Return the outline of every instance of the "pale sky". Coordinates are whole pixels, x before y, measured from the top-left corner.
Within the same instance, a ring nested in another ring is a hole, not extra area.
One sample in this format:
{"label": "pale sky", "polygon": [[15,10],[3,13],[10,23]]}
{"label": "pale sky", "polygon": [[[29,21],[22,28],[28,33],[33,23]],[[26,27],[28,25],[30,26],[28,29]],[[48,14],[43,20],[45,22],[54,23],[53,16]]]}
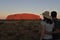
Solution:
{"label": "pale sky", "polygon": [[51,12],[52,11],[57,11],[59,16],[60,14],[59,15],[60,11],[60,0],[0,0],[0,18],[6,18],[3,16],[5,16],[16,13],[20,13],[23,12],[21,13],[26,12],[31,13],[38,14],[38,15],[45,11],[46,11],[46,10]]}

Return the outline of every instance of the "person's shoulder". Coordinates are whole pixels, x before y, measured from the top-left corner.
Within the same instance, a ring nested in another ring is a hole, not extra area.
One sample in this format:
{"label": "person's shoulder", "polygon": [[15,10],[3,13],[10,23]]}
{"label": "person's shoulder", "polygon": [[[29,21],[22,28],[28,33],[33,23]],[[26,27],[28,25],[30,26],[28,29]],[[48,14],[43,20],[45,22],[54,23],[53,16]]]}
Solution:
{"label": "person's shoulder", "polygon": [[58,19],[55,19],[55,23],[54,21],[56,27],[60,27],[60,19],[56,18]]}
{"label": "person's shoulder", "polygon": [[60,19],[57,19],[56,25],[56,29],[57,27],[60,31]]}
{"label": "person's shoulder", "polygon": [[60,19],[56,18],[56,22],[60,22]]}
{"label": "person's shoulder", "polygon": [[57,18],[58,21],[60,21],[60,19]]}
{"label": "person's shoulder", "polygon": [[46,23],[43,19],[41,22],[42,25],[45,25]]}
{"label": "person's shoulder", "polygon": [[60,20],[57,18],[53,20],[55,21],[53,22],[58,22]]}
{"label": "person's shoulder", "polygon": [[60,19],[57,19],[57,20],[60,25]]}
{"label": "person's shoulder", "polygon": [[41,20],[41,23],[44,23],[44,20]]}

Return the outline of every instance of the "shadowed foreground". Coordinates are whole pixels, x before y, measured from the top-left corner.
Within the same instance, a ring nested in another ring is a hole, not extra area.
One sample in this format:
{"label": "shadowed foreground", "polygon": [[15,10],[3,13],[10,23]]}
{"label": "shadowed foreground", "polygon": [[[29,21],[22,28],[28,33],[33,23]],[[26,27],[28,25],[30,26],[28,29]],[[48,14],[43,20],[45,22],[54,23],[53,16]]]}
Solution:
{"label": "shadowed foreground", "polygon": [[39,32],[40,28],[40,20],[8,20],[10,21],[6,20],[0,20],[0,40],[39,40],[40,36],[40,30]]}

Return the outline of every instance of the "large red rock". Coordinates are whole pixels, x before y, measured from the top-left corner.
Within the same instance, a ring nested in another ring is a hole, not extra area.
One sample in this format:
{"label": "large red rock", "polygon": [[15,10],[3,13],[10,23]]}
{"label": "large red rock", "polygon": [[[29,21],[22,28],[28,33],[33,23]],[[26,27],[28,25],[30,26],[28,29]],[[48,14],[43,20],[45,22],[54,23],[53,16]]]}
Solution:
{"label": "large red rock", "polygon": [[40,16],[33,14],[24,13],[20,14],[16,14],[8,15],[6,19],[9,20],[11,19],[16,20],[22,20],[20,19],[29,20],[37,20],[41,19]]}

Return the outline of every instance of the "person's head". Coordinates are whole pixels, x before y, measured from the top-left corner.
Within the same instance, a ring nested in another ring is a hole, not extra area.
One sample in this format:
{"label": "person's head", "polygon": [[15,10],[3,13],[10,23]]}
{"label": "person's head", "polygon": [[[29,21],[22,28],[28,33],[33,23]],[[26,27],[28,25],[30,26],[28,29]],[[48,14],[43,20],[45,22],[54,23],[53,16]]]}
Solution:
{"label": "person's head", "polygon": [[49,14],[49,11],[44,11],[46,12],[42,13],[43,17],[44,17],[44,21],[46,21],[48,23],[52,23],[52,18]]}
{"label": "person's head", "polygon": [[52,18],[56,18],[57,16],[57,12],[56,11],[52,11],[51,14]]}
{"label": "person's head", "polygon": [[46,11],[42,13],[43,17],[43,18],[47,19],[45,18],[51,19],[53,18],[49,15],[49,11]]}
{"label": "person's head", "polygon": [[49,16],[49,11],[46,11],[41,14],[44,16]]}

